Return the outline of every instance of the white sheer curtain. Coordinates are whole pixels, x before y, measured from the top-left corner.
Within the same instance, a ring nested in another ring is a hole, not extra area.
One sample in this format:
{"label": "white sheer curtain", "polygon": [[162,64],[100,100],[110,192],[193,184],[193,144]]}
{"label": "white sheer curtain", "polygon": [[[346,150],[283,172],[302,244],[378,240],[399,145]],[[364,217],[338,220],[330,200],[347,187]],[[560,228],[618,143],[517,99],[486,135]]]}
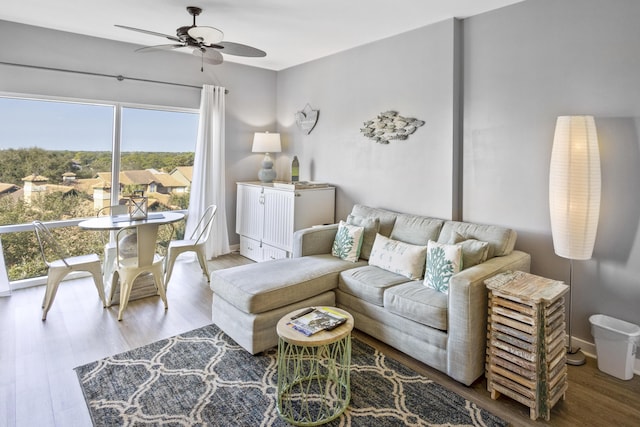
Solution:
{"label": "white sheer curtain", "polygon": [[208,206],[212,204],[218,205],[215,221],[212,226],[211,235],[206,245],[206,258],[210,259],[230,252],[226,217],[225,194],[225,88],[205,84],[202,89],[198,135],[195,154],[193,173],[185,235],[190,235]]}

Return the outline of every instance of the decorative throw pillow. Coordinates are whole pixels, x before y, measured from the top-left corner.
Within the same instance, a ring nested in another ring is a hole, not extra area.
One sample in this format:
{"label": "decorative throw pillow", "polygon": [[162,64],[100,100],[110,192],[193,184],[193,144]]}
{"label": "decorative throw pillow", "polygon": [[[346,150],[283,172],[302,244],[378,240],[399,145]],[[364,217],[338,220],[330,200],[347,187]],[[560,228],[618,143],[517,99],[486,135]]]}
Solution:
{"label": "decorative throw pillow", "polygon": [[423,277],[427,247],[410,244],[395,240],[390,239],[377,233],[373,246],[369,260],[369,265],[373,265],[388,271],[402,275],[412,280],[419,280]]}
{"label": "decorative throw pillow", "polygon": [[466,269],[484,262],[487,260],[489,249],[489,243],[473,239],[468,239],[456,244],[462,247],[462,269]]}
{"label": "decorative throw pillow", "polygon": [[354,262],[358,261],[360,253],[364,231],[364,227],[358,226],[350,225],[343,221],[340,221],[339,225],[332,248],[332,255],[347,261]]}
{"label": "decorative throw pillow", "polygon": [[470,238],[466,238],[458,232],[454,232],[451,237],[449,244],[456,244],[462,246],[462,265],[461,269],[463,270],[482,263],[486,261],[488,257],[489,247],[489,243]]}
{"label": "decorative throw pillow", "polygon": [[451,245],[438,243],[433,241],[429,241],[427,246],[426,267],[424,285],[437,291],[448,294],[449,284],[451,277],[455,274],[460,271],[462,260],[462,248],[458,245]]}
{"label": "decorative throw pillow", "polygon": [[363,241],[361,249],[360,257],[367,260],[369,259],[374,241],[379,230],[380,222],[378,217],[366,217],[349,214],[347,218],[347,224],[364,227]]}

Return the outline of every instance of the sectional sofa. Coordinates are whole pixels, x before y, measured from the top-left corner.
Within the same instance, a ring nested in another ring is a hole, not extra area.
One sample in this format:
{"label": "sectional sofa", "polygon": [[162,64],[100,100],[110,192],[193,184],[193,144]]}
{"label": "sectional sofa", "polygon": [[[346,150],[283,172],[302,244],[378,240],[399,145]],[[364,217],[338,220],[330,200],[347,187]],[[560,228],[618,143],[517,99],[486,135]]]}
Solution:
{"label": "sectional sofa", "polygon": [[[487,312],[487,293],[484,280],[498,273],[509,270],[530,271],[530,255],[515,249],[516,232],[505,227],[451,221],[356,205],[343,225],[336,224],[313,227],[296,232],[293,257],[219,270],[212,274],[211,287],[213,292],[212,321],[250,353],[255,354],[277,345],[276,323],[284,315],[295,309],[311,306],[338,306],[353,314],[356,328],[441,371],[468,386],[484,373]],[[460,246],[462,254],[462,270],[452,275],[445,291],[426,286],[422,278],[428,248],[432,247],[435,241],[448,248]],[[358,261],[352,262],[335,256],[336,232],[347,223],[364,231]],[[420,265],[417,272],[407,273],[406,266]],[[388,247],[394,248],[394,255],[383,251]]]}

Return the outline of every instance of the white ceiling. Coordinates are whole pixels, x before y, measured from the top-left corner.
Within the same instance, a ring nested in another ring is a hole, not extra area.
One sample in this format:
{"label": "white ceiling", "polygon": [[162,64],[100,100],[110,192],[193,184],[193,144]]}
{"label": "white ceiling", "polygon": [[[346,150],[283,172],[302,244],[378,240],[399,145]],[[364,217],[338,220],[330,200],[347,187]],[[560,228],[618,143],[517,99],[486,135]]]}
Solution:
{"label": "white ceiling", "polygon": [[274,70],[283,69],[453,17],[464,18],[522,1],[517,0],[244,0],[4,0],[0,6],[0,19],[148,46],[168,43],[167,39],[116,28],[114,23],[175,36],[175,28],[192,24],[192,19],[186,10],[187,6],[200,6],[204,11],[197,19],[197,25],[217,27],[225,33],[224,40],[251,45],[267,52],[266,58],[248,58],[226,55],[224,60]]}

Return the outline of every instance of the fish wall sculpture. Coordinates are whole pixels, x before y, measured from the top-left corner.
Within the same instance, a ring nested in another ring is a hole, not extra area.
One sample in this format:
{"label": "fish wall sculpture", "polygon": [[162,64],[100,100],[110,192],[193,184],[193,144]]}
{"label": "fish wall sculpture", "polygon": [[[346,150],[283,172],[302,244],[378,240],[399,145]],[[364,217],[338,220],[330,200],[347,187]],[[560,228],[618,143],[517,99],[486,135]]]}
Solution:
{"label": "fish wall sculpture", "polygon": [[387,144],[392,140],[406,140],[409,136],[415,132],[417,128],[423,126],[426,122],[413,118],[409,118],[401,116],[395,111],[388,111],[380,114],[374,119],[364,122],[364,127],[360,129],[364,136],[378,143]]}

